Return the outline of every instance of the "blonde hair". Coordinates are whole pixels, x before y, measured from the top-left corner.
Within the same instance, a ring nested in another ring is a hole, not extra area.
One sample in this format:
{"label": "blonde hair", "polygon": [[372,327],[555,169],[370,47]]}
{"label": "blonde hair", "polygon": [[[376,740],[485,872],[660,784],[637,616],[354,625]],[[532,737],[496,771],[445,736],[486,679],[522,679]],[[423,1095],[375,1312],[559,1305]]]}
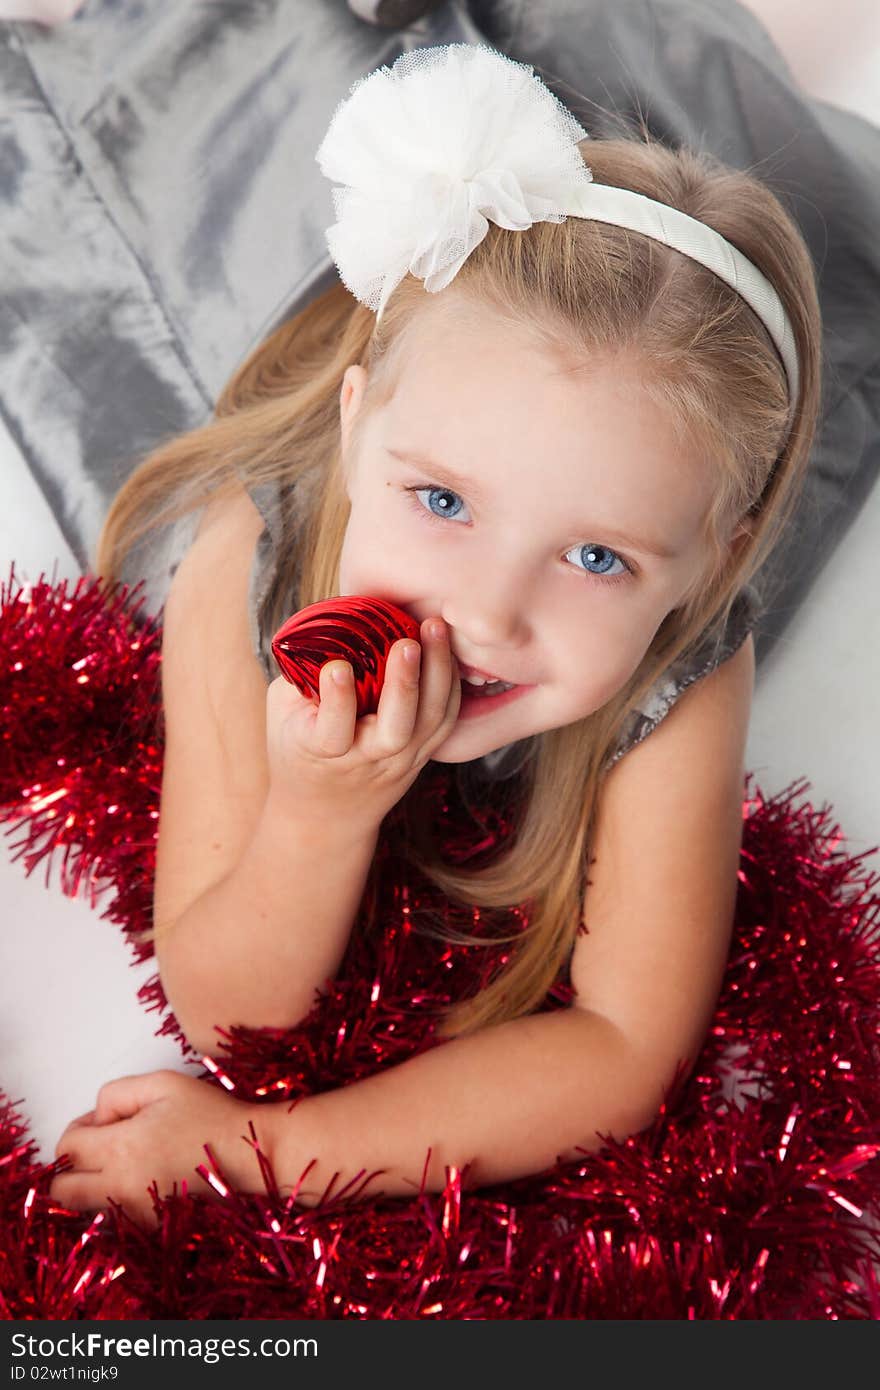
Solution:
{"label": "blonde hair", "polygon": [[[582,141],[580,149],[598,182],[631,188],[714,226],[762,270],[778,292],[793,325],[800,370],[800,393],[786,440],[787,388],[782,364],[761,321],[739,296],[700,264],[642,235],[576,217],[514,233],[492,225],[448,289],[433,297],[410,275],[395,289],[380,322],[337,283],[259,345],[226,386],[211,422],[161,446],[140,464],[115,498],[98,543],[96,571],[112,584],[135,541],[244,479],[248,484],[318,478],[298,535],[290,534],[265,611],[274,627],[286,618],[294,560],[300,567],[299,607],[337,594],[339,560],[349,509],[341,469],[339,395],[345,367],[358,362],[368,370],[367,392],[353,431],[390,395],[410,324],[424,309],[454,315],[470,304],[483,305],[513,324],[528,326],[548,349],[580,356],[596,351],[634,354],[644,386],[688,436],[699,441],[717,478],[717,495],[705,523],[710,569],[662,623],[632,678],[606,705],[580,722],[533,736],[521,775],[522,813],[504,848],[487,866],[468,870],[443,862],[425,815],[422,778],[411,786],[395,817],[409,861],[451,900],[499,912],[528,904],[527,926],[491,940],[515,943],[502,968],[476,996],[451,1005],[437,1029],[448,1038],[528,1013],[542,1003],[572,947],[580,925],[600,785],[627,715],[672,663],[707,639],[720,641],[736,595],[763,564],[790,518],[807,468],[819,405],[821,323],[811,258],[794,222],[770,190],[748,174],[728,168],[703,151],[673,150],[651,139],[643,129],[639,136]],[[732,553],[725,544],[736,523],[745,523],[748,535]]]}

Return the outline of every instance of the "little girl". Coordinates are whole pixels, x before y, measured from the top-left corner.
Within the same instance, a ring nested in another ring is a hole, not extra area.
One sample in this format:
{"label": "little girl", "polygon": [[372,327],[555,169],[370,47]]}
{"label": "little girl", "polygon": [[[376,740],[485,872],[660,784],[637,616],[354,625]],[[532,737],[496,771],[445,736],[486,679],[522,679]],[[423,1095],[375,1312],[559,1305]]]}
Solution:
{"label": "little girl", "polygon": [[[209,424],[159,449],[123,487],[104,528],[96,569],[110,580],[138,577],[135,543],[173,520],[181,551],[164,611],[163,690],[166,741],[153,922],[161,984],[191,1046],[215,1054],[219,1027],[291,1028],[306,1016],[345,955],[383,833],[451,899],[481,910],[528,903],[528,922],[501,970],[476,997],[457,1000],[437,1026],[444,1045],[297,1105],[249,1105],[197,1080],[166,1071],[111,1082],[59,1140],[74,1167],[53,1181],[53,1198],[87,1211],[114,1199],[149,1220],[151,1180],[163,1194],[202,1161],[206,1141],[241,1191],[263,1191],[257,1156],[242,1138],[251,1119],[283,1192],[315,1161],[298,1200],[315,1201],[331,1176],[379,1170],[386,1195],[442,1189],[447,1165],[469,1165],[477,1185],[523,1176],[651,1122],[679,1065],[693,1067],[715,1009],[733,928],[758,596],[751,582],[791,515],[809,456],[818,405],[820,323],[812,266],[798,230],[771,192],[750,176],[643,136],[593,141],[528,69],[484,48],[418,49],[356,85],[335,116],[317,157],[337,186],[329,244],[343,281],[275,332],[236,374]],[[419,638],[393,644],[378,712],[358,719],[349,663],[326,663],[318,701],[305,699],[277,673],[269,642],[283,619],[309,603],[339,595],[374,595],[404,608],[419,622]],[[430,762],[453,765],[462,785],[492,797],[514,782],[522,791],[520,820],[505,853],[476,870],[444,862],[432,840],[422,775]],[[574,991],[570,1007],[535,1013],[562,970]]]}

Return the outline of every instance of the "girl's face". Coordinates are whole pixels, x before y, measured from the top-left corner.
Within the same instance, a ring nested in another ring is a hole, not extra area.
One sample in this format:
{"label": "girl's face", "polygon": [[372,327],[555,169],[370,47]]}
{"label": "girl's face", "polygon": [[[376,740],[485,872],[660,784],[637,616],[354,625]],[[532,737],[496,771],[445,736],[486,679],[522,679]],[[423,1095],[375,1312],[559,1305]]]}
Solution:
{"label": "girl's face", "polygon": [[407,353],[391,400],[366,415],[356,450],[348,435],[364,397],[366,371],[358,365],[346,369],[340,398],[343,461],[351,507],[340,563],[340,594],[384,597],[419,620],[438,615],[447,622],[453,655],[462,664],[522,687],[503,703],[461,697],[473,712],[459,721],[432,758],[443,763],[466,762],[519,739],[580,720],[603,705],[633,674],[666,614],[676,607],[707,563],[699,532],[711,499],[711,471],[705,459],[676,440],[671,422],[647,397],[625,358],[594,360],[585,367],[568,367],[485,313],[455,331],[443,316],[424,312],[410,330]]}

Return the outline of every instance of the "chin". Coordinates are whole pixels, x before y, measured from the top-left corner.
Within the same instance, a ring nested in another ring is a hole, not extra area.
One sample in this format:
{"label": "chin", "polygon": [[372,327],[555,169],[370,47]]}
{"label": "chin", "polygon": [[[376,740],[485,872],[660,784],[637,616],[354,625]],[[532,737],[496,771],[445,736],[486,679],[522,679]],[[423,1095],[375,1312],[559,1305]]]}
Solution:
{"label": "chin", "polygon": [[513,734],[507,737],[493,739],[489,736],[485,741],[485,746],[474,746],[475,740],[470,740],[470,747],[466,747],[468,740],[460,737],[457,727],[447,739],[431,756],[430,761],[450,765],[457,765],[476,761],[513,743],[517,743],[534,736],[537,731],[530,730]]}
{"label": "chin", "polygon": [[495,749],[486,749],[476,753],[448,753],[441,749],[432,754],[428,761],[448,765],[456,765],[475,761]]}

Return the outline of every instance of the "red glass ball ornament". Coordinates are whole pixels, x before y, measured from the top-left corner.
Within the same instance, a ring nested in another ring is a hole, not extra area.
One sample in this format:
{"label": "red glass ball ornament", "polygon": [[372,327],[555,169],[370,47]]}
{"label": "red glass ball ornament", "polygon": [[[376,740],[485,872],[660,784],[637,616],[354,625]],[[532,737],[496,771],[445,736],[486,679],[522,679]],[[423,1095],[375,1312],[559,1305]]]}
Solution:
{"label": "red glass ball ornament", "polygon": [[388,653],[393,643],[403,638],[419,639],[420,625],[405,611],[387,601],[363,596],[349,596],[321,601],[303,608],[286,620],[272,638],[272,652],[284,677],[306,697],[319,697],[319,677],[322,666],[331,659],[350,661],[354,675],[358,716],[376,712],[383,683]]}

